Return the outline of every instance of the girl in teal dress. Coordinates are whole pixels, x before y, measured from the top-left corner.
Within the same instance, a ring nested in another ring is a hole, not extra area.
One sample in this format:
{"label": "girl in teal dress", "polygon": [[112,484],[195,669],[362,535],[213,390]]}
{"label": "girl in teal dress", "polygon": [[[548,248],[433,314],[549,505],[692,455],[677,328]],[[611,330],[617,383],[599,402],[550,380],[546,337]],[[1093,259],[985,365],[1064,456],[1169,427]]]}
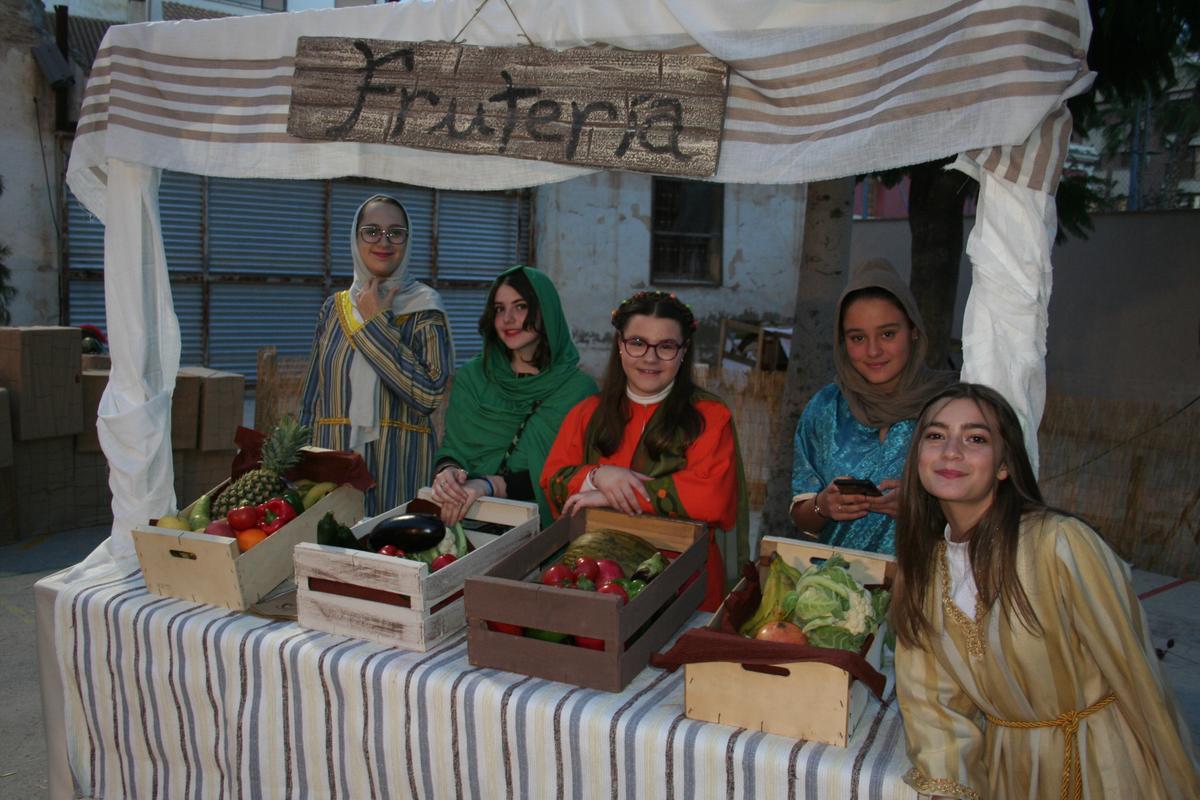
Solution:
{"label": "girl in teal dress", "polygon": [[[895,552],[896,491],[917,415],[927,399],[955,379],[952,373],[931,370],[925,366],[927,343],[923,324],[911,291],[887,261],[874,258],[855,267],[838,304],[834,357],[837,380],[815,393],[803,412],[795,434],[791,517],[801,531],[817,535],[831,545],[891,554]],[[883,492],[879,497],[841,492],[833,480],[841,478],[867,479]]]}
{"label": "girl in teal dress", "polygon": [[450,338],[445,311],[437,291],[406,276],[406,268],[412,237],[408,214],[398,200],[380,194],[366,200],[356,213],[350,234],[355,276],[351,288],[328,297],[320,311],[301,403],[301,422],[313,428],[313,443],[319,447],[360,452],[377,485],[366,493],[366,515],[378,514],[412,498],[431,479],[436,440],[430,417],[442,400],[452,364]]}

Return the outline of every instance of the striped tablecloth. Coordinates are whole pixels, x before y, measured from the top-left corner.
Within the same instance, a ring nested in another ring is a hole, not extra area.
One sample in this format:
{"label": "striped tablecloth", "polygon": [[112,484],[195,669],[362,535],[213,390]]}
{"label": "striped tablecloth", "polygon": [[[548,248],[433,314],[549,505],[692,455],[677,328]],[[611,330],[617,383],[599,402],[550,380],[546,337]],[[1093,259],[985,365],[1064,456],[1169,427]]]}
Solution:
{"label": "striped tablecloth", "polygon": [[301,626],[148,594],[139,571],[101,582],[67,585],[56,598],[55,634],[64,685],[68,758],[77,796],[92,798],[495,798],[888,798],[916,797],[899,779],[908,766],[896,703],[872,703],[850,746],[845,749],[685,719],[683,715],[683,674],[648,668],[620,695],[469,666],[464,635],[427,654],[412,653],[309,630]]}

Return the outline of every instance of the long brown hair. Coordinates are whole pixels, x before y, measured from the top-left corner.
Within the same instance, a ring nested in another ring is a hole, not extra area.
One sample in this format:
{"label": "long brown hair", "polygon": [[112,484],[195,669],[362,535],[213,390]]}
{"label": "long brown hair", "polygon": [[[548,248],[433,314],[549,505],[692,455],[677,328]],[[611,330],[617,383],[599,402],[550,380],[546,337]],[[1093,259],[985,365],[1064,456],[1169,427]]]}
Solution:
{"label": "long brown hair", "polygon": [[539,336],[531,364],[541,371],[550,365],[552,356],[543,321],[540,303],[534,288],[522,270],[517,269],[503,276],[494,283],[487,297],[483,313],[477,326],[486,346],[499,347],[500,351],[511,359],[512,352],[502,341],[496,331],[495,324],[497,313],[495,305],[495,298],[500,287],[506,285],[512,288],[527,305],[527,314],[523,330],[537,332]]}
{"label": "long brown hair", "polygon": [[631,317],[641,315],[674,320],[680,324],[683,340],[682,361],[671,390],[654,416],[656,424],[649,425],[645,433],[647,453],[653,460],[678,448],[680,453],[696,439],[704,429],[704,419],[692,403],[695,386],[693,372],[694,356],[692,340],[696,322],[690,308],[672,294],[656,291],[638,293],[623,301],[613,314],[612,325],[616,330],[595,416],[598,448],[603,455],[609,456],[619,448],[625,429],[629,401],[626,395],[627,379],[620,357],[620,348],[625,329]]}
{"label": "long brown hair", "polygon": [[958,398],[974,401],[989,421],[994,420],[993,442],[999,453],[998,466],[1007,467],[1007,479],[997,481],[994,500],[969,535],[968,553],[979,597],[988,609],[999,598],[1005,614],[1016,617],[1029,631],[1040,633],[1042,629],[1018,575],[1016,559],[1022,514],[1047,511],[1029,460],[1019,419],[1007,401],[996,391],[980,384],[956,383],[939,392],[923,408],[908,451],[902,482],[896,533],[897,574],[890,609],[890,620],[902,644],[923,649],[933,632],[929,618],[930,594],[934,585],[938,549],[947,522],[939,501],[923,487],[918,471],[919,449],[931,420],[947,403]]}

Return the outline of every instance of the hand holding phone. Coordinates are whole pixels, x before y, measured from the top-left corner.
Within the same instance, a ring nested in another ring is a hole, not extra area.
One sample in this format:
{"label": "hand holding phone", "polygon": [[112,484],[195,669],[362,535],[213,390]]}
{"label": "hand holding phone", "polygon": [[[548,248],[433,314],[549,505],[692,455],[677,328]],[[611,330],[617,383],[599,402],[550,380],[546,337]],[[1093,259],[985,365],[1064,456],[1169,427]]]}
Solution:
{"label": "hand holding phone", "polygon": [[846,478],[834,479],[834,484],[842,494],[849,495],[861,495],[873,497],[878,497],[882,496],[882,492],[872,481],[864,479]]}

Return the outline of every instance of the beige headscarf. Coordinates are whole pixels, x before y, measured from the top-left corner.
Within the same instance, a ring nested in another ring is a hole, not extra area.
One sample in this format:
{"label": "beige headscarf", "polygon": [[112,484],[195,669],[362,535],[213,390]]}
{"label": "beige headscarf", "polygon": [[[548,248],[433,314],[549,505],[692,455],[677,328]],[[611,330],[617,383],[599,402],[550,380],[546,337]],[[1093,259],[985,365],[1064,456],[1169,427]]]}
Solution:
{"label": "beige headscarf", "polygon": [[[926,401],[937,392],[957,379],[953,372],[933,370],[925,365],[928,347],[926,332],[914,296],[889,262],[877,257],[863,262],[852,268],[846,287],[838,301],[836,318],[834,358],[837,384],[856,419],[865,425],[874,428],[886,428],[901,420],[915,419]],[[846,297],[853,292],[872,287],[886,291],[898,301],[919,334],[895,389],[890,392],[883,391],[866,380],[852,365],[846,352],[842,332],[842,316]]]}

